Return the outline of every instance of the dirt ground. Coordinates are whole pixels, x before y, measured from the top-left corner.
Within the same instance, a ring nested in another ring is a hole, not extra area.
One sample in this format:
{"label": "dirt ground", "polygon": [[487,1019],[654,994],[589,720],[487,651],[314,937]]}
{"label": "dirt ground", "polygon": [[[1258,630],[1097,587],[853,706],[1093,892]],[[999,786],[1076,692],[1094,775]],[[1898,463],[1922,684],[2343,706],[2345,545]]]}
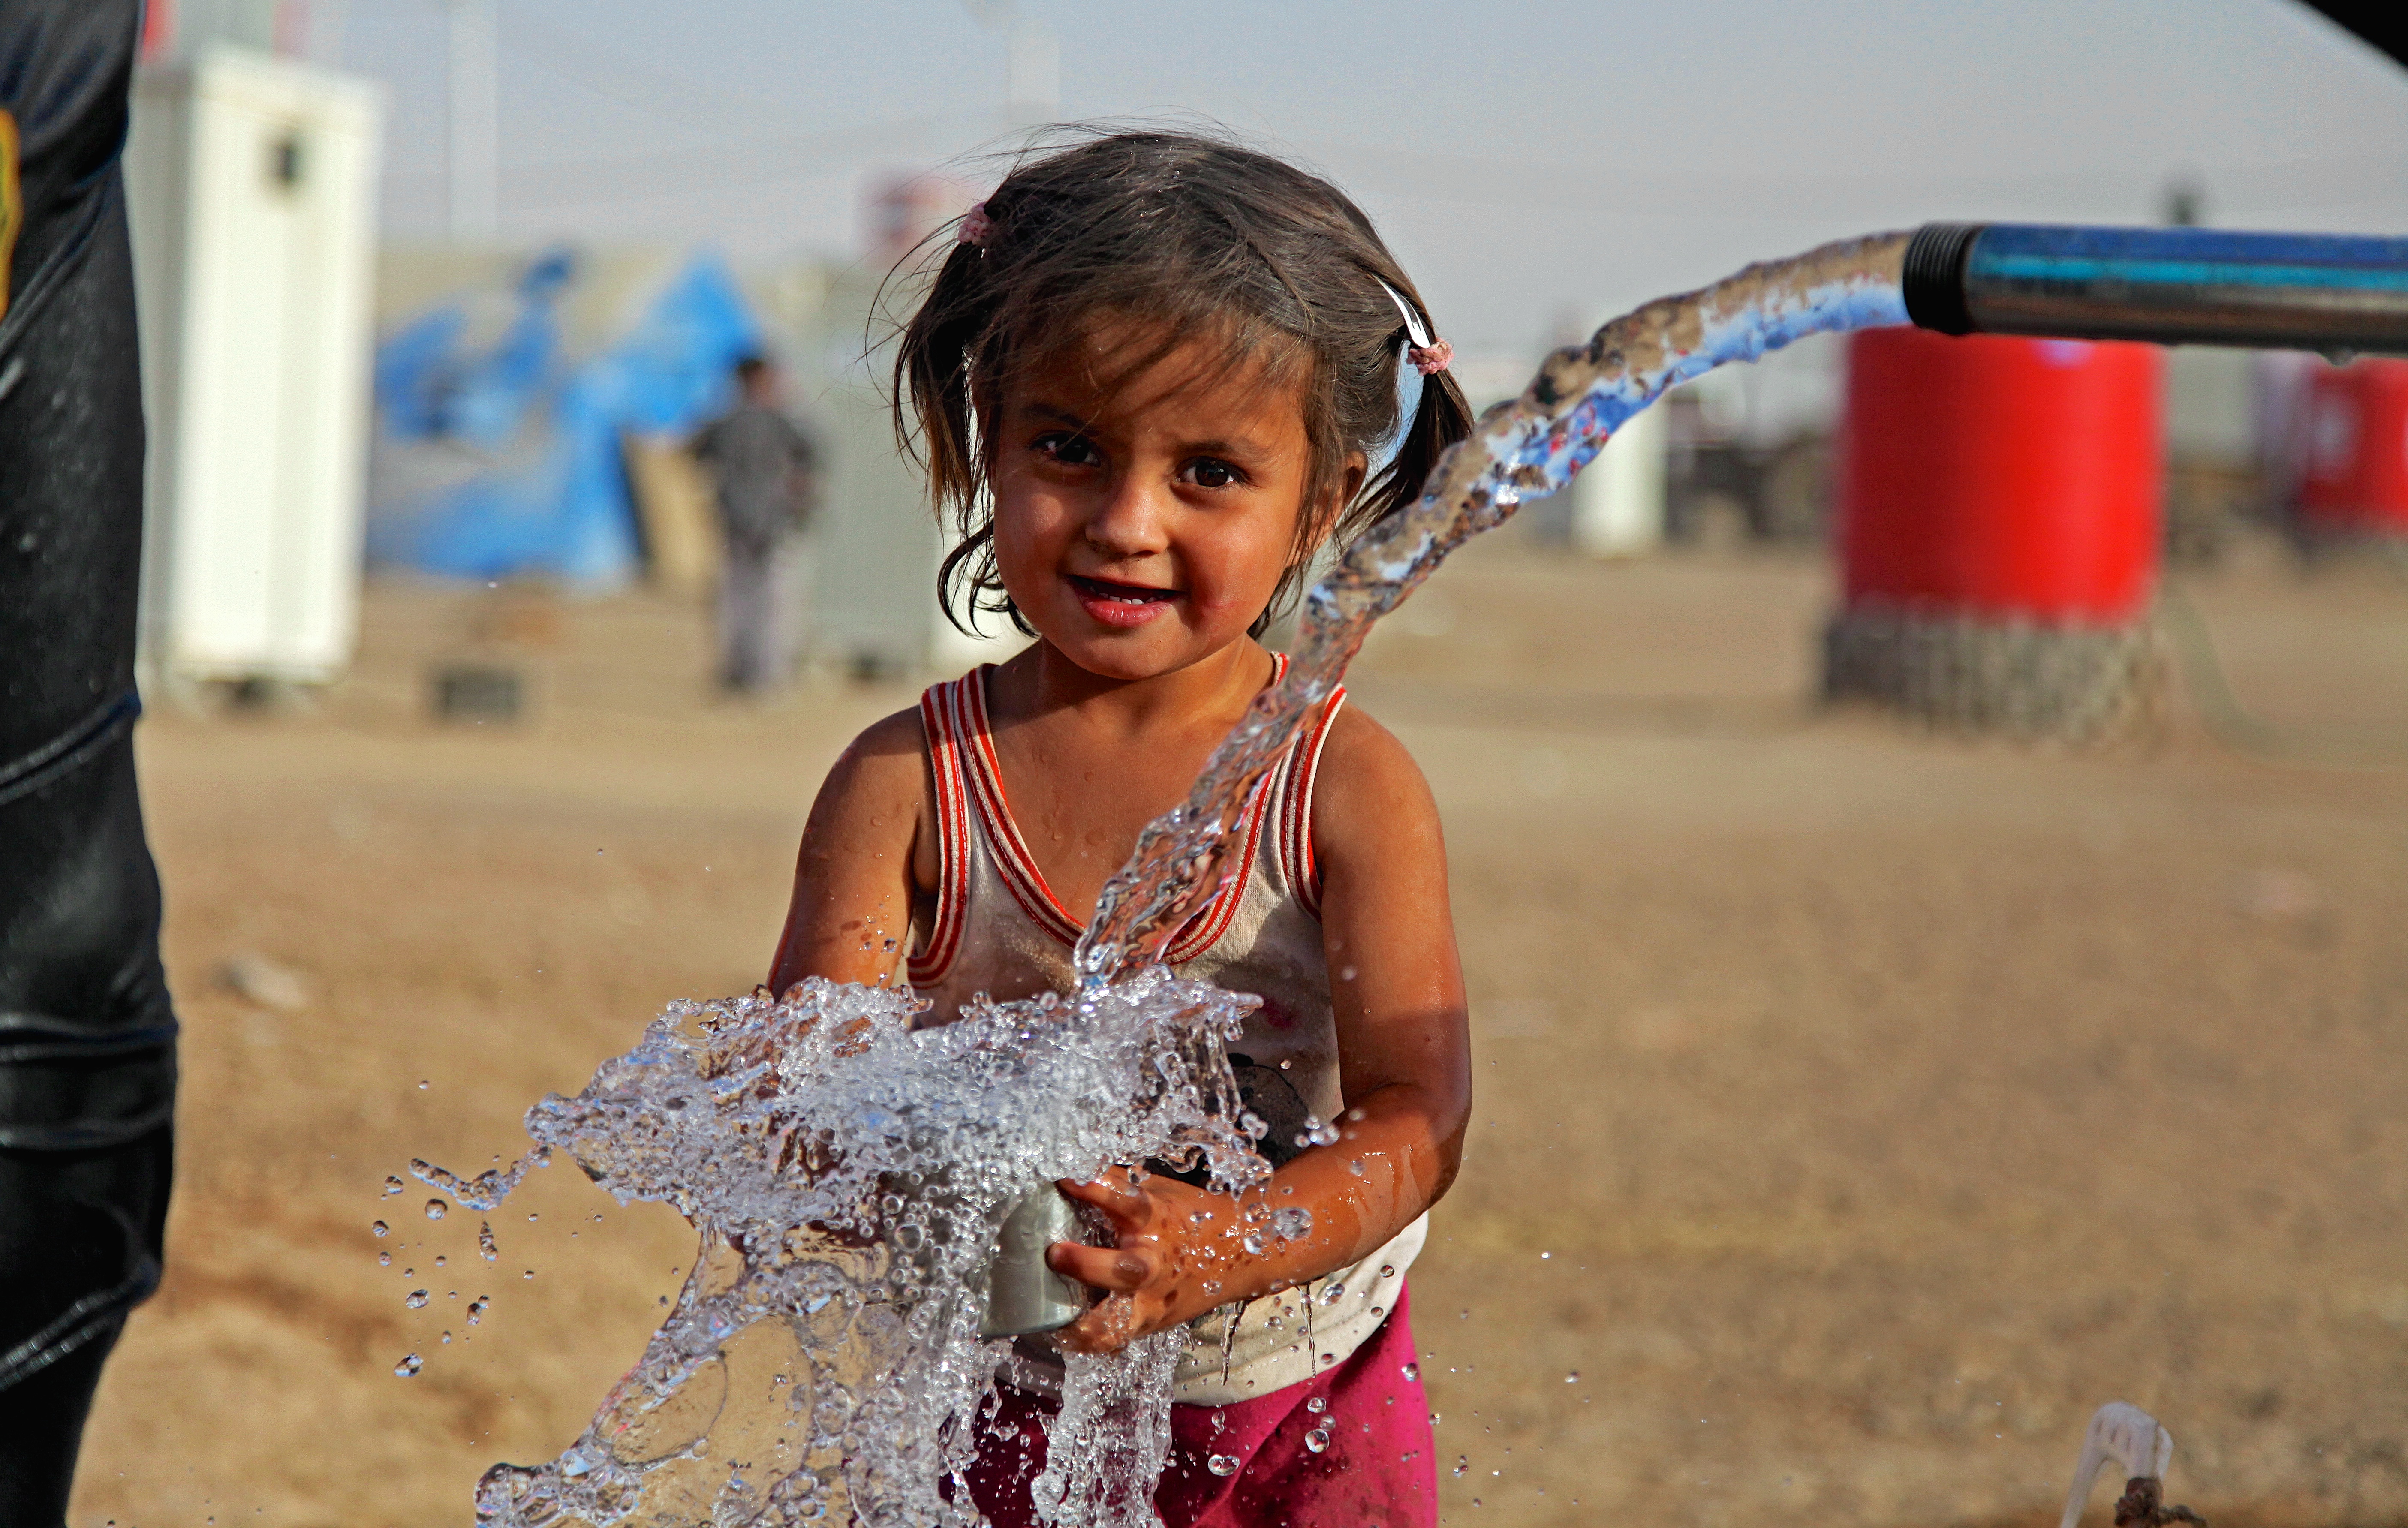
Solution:
{"label": "dirt ground", "polygon": [[[2408,1523],[2408,581],[2372,566],[2303,574],[2270,550],[2179,582],[2180,684],[2148,737],[2090,752],[1966,740],[1809,706],[1813,633],[1829,595],[1818,564],[1718,553],[1599,568],[1477,547],[1381,634],[1357,667],[1357,694],[1424,762],[1448,821],[1481,1077],[1473,1147],[1412,1281],[1452,1523],[2041,1524],[2054,1520],[2090,1410],[2118,1397],[2152,1409],[2178,1439],[2172,1492],[2223,1527]],[[692,1248],[668,1210],[619,1207],[568,1168],[549,1171],[491,1221],[499,1261],[477,1254],[475,1215],[426,1221],[423,1191],[382,1196],[413,1155],[469,1170],[521,1149],[520,1113],[546,1090],[574,1090],[668,998],[749,989],[765,968],[802,812],[835,750],[910,691],[823,680],[765,708],[710,701],[698,613],[666,602],[379,586],[356,676],[308,710],[151,718],[139,743],[186,1040],[180,1169],[165,1289],[131,1322],[94,1413],[73,1523],[321,1528],[464,1523],[482,1468],[556,1453],[636,1352]],[[510,651],[535,679],[533,716],[517,727],[437,724],[424,705],[430,661]]]}

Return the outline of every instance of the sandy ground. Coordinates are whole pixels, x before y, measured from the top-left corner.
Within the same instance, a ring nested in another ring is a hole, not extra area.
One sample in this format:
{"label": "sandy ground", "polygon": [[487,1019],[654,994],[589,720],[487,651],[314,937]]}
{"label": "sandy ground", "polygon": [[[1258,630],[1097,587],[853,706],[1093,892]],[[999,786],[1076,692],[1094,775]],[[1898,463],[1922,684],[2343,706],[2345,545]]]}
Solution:
{"label": "sandy ground", "polygon": [[[2304,576],[2271,555],[2181,583],[2229,679],[2230,707],[2194,673],[2146,739],[2088,753],[1967,741],[1805,705],[1827,579],[1813,564],[1712,556],[1588,568],[1477,547],[1374,641],[1357,692],[1423,760],[1449,822],[1481,1076],[1473,1147],[1413,1282],[1453,1523],[2039,1524],[2053,1520],[2089,1411],[2114,1397],[2152,1408],[2180,1440],[2172,1490],[2225,1528],[2408,1522],[2408,584],[2371,567]],[[668,997],[749,989],[767,961],[802,811],[840,743],[910,693],[824,682],[767,708],[710,702],[697,615],[670,604],[379,587],[356,677],[307,713],[154,717],[140,735],[150,821],[169,895],[168,959],[187,1028],[181,1167],[165,1288],[131,1323],[93,1418],[76,1526],[463,1524],[481,1469],[557,1451],[636,1351],[692,1249],[669,1211],[620,1208],[568,1169],[550,1171],[492,1220],[499,1261],[478,1256],[474,1215],[426,1221],[423,1191],[381,1196],[412,1155],[470,1169],[520,1149],[519,1114],[546,1089],[574,1089]],[[424,712],[425,664],[480,647],[513,651],[538,679],[535,716],[518,728],[437,726]],[[230,990],[224,967],[249,957],[290,971],[301,991]]]}

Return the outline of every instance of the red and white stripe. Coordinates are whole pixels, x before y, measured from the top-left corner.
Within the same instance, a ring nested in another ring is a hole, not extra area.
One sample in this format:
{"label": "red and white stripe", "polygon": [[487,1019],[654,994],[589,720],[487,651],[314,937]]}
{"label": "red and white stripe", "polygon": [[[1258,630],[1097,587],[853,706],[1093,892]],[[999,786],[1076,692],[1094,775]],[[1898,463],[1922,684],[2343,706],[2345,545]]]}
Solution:
{"label": "red and white stripe", "polygon": [[[926,946],[907,959],[909,979],[917,988],[942,981],[961,948],[968,911],[972,812],[1005,888],[1029,921],[1065,947],[1074,946],[1083,930],[1049,887],[1010,810],[993,742],[985,692],[989,664],[957,679],[931,687],[922,696],[921,708],[936,791],[940,876],[932,927]],[[1211,900],[1185,921],[1165,952],[1168,964],[1182,964],[1209,950],[1228,928],[1239,909],[1268,826],[1295,896],[1318,918],[1320,884],[1311,844],[1311,805],[1318,758],[1345,692],[1340,687],[1278,767],[1258,785],[1235,827],[1240,839]],[[1274,684],[1286,674],[1287,657],[1275,653]]]}
{"label": "red and white stripe", "polygon": [[968,723],[965,731],[971,801],[979,815],[988,847],[1008,889],[1024,912],[1041,929],[1065,945],[1074,945],[1082,930],[1048,887],[1010,811],[993,743],[985,693],[985,679],[993,665],[983,665],[946,688],[959,694]]}
{"label": "red and white stripe", "polygon": [[957,683],[931,687],[922,696],[921,710],[935,785],[940,872],[933,922],[925,948],[907,958],[907,978],[915,988],[936,984],[944,978],[960,948],[966,921],[970,827],[962,777],[960,733],[953,720],[950,692],[959,687]]}
{"label": "red and white stripe", "polygon": [[1312,847],[1312,808],[1319,761],[1336,716],[1347,694],[1342,685],[1335,688],[1317,718],[1294,747],[1283,769],[1280,818],[1282,860],[1290,880],[1290,890],[1302,907],[1317,920],[1321,914],[1321,876]]}

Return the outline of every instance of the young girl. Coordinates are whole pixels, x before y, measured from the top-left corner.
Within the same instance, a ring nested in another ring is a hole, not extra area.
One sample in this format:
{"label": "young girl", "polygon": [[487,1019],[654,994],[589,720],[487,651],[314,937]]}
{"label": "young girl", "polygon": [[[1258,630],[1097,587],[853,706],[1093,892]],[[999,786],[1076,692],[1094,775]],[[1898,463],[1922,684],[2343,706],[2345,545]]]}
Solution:
{"label": "young girl", "polygon": [[[833,767],[810,815],[772,980],[889,981],[908,938],[907,978],[944,1023],[973,992],[1005,1000],[1071,988],[1071,945],[1145,822],[1183,799],[1210,752],[1286,662],[1256,641],[1319,548],[1410,502],[1440,451],[1469,431],[1469,413],[1412,286],[1357,207],[1326,182],[1265,155],[1187,135],[1103,136],[1023,164],[969,216],[903,336],[896,365],[897,423],[965,536],[939,574],[939,595],[957,622],[997,612],[1038,640],[1019,656],[943,685],[863,734]],[[1219,891],[1192,915],[1168,951],[1175,969],[1263,999],[1231,1054],[1251,1106],[1268,1121],[1274,1203],[1311,1210],[1312,1234],[1248,1255],[1227,1234],[1239,1207],[1175,1177],[1134,1171],[1062,1188],[1110,1217],[1117,1246],[1054,1245],[1050,1264],[1098,1292],[1096,1307],[1049,1341],[1026,1341],[982,1440],[971,1493],[997,1527],[1029,1522],[1062,1348],[1102,1351],[1178,1324],[1194,1332],[1177,1379],[1173,1450],[1155,1502],[1168,1524],[1422,1525],[1436,1522],[1431,1435],[1407,1322],[1404,1275],[1458,1163],[1469,1102],[1467,1021],[1439,821],[1426,783],[1401,745],[1334,694],[1250,803]],[[1335,1143],[1305,1148],[1308,1114],[1338,1124]]]}

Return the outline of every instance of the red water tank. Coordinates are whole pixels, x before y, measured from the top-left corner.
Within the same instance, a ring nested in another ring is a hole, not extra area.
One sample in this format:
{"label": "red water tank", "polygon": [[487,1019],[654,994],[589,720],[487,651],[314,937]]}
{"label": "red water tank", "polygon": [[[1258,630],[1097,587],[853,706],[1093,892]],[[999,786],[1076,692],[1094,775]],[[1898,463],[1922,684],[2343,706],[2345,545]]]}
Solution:
{"label": "red water tank", "polygon": [[1839,503],[1844,599],[1850,607],[1868,601],[1980,618],[2012,618],[2086,625],[2120,625],[2137,620],[2149,595],[2157,562],[2164,477],[2161,354],[2154,346],[1983,336],[1955,337],[1902,327],[1864,332],[1853,336],[1840,466]]}
{"label": "red water tank", "polygon": [[2408,534],[2408,360],[2363,360],[2344,367],[2320,366],[2311,375],[2307,401],[2307,450],[2299,505],[2300,519],[2307,528],[2342,533]]}

